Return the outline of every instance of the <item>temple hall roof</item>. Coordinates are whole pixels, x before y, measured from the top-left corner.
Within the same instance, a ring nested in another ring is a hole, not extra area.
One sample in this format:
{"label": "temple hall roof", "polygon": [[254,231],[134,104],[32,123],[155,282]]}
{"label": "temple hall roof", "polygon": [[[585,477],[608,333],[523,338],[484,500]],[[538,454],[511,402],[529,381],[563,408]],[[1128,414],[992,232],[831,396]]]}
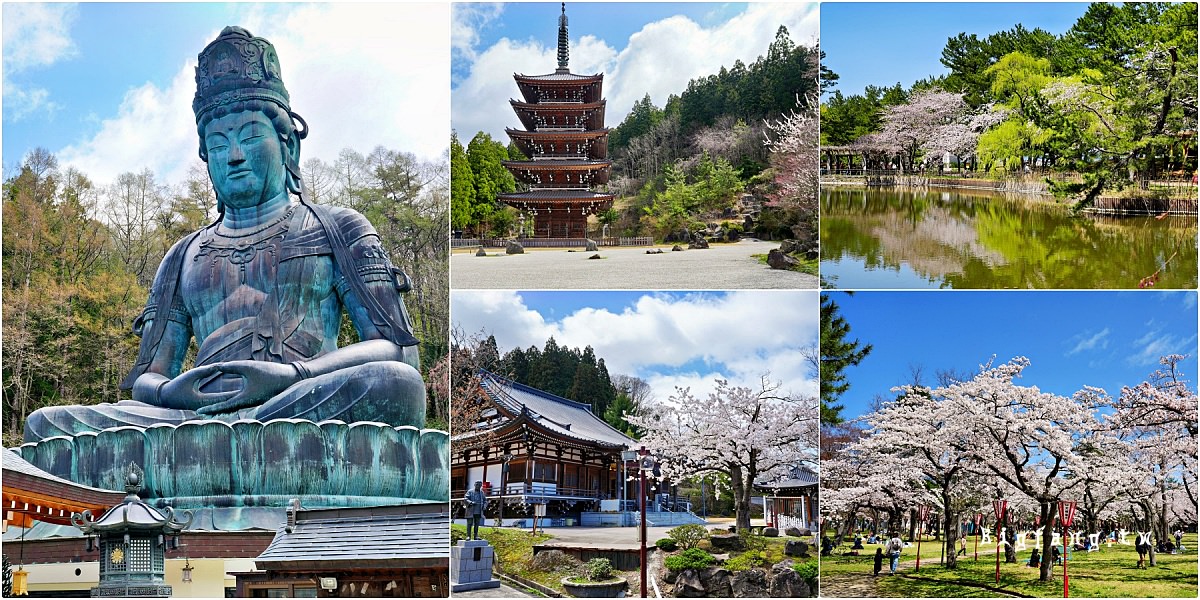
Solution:
{"label": "temple hall roof", "polygon": [[504,410],[510,414],[526,416],[545,429],[568,438],[573,438],[609,446],[617,446],[623,449],[635,446],[636,442],[611,426],[593,413],[589,405],[564,398],[504,378],[483,370],[481,384],[486,393]]}
{"label": "temple hall roof", "polygon": [[444,567],[449,558],[449,507],[444,502],[395,506],[298,511],[295,524],[289,532],[286,526],[279,529],[271,543],[255,561],[258,569],[273,570],[306,569],[318,566],[326,570],[340,568],[429,568]]}

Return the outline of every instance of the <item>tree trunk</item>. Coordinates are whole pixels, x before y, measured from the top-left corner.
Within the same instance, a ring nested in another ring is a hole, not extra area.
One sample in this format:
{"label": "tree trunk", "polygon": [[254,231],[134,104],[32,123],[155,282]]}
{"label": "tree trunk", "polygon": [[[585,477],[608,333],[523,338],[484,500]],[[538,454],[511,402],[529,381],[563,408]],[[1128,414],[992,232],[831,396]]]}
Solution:
{"label": "tree trunk", "polygon": [[735,524],[739,532],[750,530],[750,517],[751,497],[754,489],[744,481],[741,466],[733,465],[730,470],[735,512]]}
{"label": "tree trunk", "polygon": [[942,497],[944,509],[943,512],[943,529],[945,533],[944,551],[945,555],[944,565],[948,568],[952,569],[957,568],[957,552],[956,545],[959,533],[959,529],[956,516],[949,510],[950,502],[949,494],[943,493]]}
{"label": "tree trunk", "polygon": [[918,514],[915,508],[908,511],[909,521],[909,525],[908,538],[911,542],[915,542],[918,529]]}
{"label": "tree trunk", "polygon": [[1053,505],[1050,501],[1040,500],[1040,513],[1043,530],[1042,545],[1042,561],[1040,567],[1040,573],[1039,580],[1043,582],[1049,582],[1052,576],[1053,562],[1052,544],[1054,517],[1052,509]]}

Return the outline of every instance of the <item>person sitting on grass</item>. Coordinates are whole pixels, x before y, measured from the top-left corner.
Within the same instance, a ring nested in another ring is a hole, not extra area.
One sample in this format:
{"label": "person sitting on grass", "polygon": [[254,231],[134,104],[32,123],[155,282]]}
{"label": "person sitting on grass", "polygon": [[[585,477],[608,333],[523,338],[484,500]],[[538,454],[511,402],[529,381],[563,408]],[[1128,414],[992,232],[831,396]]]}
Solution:
{"label": "person sitting on grass", "polygon": [[1056,545],[1052,547],[1052,565],[1056,565],[1061,564],[1062,560],[1062,551],[1060,546]]}
{"label": "person sitting on grass", "polygon": [[863,540],[861,536],[856,535],[854,539],[854,543],[851,550],[857,550],[866,549],[863,545]]}
{"label": "person sitting on grass", "polygon": [[821,556],[831,556],[834,545],[830,539],[827,534],[822,536],[821,545]]}
{"label": "person sitting on grass", "polygon": [[873,575],[877,577],[882,569],[884,557],[883,548],[881,547],[877,547],[876,552],[874,556]]}
{"label": "person sitting on grass", "polygon": [[1027,564],[1028,567],[1036,568],[1040,567],[1041,558],[1040,557],[1040,551],[1036,548],[1034,548]]}

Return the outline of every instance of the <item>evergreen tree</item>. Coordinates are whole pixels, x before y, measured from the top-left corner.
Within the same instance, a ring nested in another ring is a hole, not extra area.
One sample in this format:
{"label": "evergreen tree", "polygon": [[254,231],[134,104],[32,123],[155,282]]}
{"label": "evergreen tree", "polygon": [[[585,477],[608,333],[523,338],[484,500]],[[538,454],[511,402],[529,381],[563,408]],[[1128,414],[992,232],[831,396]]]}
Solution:
{"label": "evergreen tree", "polygon": [[821,424],[839,424],[842,420],[840,414],[843,406],[834,403],[851,387],[844,374],[846,368],[857,365],[872,351],[871,344],[862,345],[858,339],[846,340],[851,327],[840,314],[838,306],[829,294],[823,294],[821,306],[820,347],[820,366],[819,370],[821,410]]}
{"label": "evergreen tree", "polygon": [[456,133],[452,133],[450,148],[451,183],[450,187],[451,201],[451,227],[455,229],[464,229],[474,224],[473,215],[473,207],[476,197],[474,177],[466,151],[461,144]]}

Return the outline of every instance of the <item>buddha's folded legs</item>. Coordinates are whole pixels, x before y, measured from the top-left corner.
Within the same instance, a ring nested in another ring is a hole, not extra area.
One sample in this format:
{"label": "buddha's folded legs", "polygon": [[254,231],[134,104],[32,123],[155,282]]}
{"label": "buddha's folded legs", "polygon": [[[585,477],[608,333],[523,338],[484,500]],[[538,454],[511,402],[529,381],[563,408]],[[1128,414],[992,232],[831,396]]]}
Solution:
{"label": "buddha's folded legs", "polygon": [[406,363],[391,361],[380,361],[347,368],[300,381],[258,407],[210,417],[199,416],[193,411],[163,408],[131,400],[86,406],[56,406],[39,409],[28,417],[25,428],[25,441],[32,442],[55,436],[70,435],[122,426],[148,427],[160,423],[176,425],[187,421],[209,418],[230,422],[240,419],[268,420],[282,418],[294,418],[314,421],[337,420],[346,422],[375,421],[395,426],[408,425],[423,428],[425,421],[425,387],[418,371]]}
{"label": "buddha's folded legs", "polygon": [[26,420],[24,436],[26,442],[34,442],[55,436],[72,436],[85,432],[94,432],[114,427],[133,426],[144,428],[160,423],[177,424],[196,419],[197,415],[194,411],[164,408],[130,400],[120,402],[91,405],[52,406],[40,409],[31,414]]}
{"label": "buddha's folded legs", "polygon": [[252,418],[262,421],[279,418],[296,418],[318,422],[324,420],[338,420],[346,422],[375,421],[395,426],[408,425],[423,428],[425,421],[425,387],[419,372],[408,364],[396,361],[379,361],[348,368],[300,381],[268,401],[254,411]]}

